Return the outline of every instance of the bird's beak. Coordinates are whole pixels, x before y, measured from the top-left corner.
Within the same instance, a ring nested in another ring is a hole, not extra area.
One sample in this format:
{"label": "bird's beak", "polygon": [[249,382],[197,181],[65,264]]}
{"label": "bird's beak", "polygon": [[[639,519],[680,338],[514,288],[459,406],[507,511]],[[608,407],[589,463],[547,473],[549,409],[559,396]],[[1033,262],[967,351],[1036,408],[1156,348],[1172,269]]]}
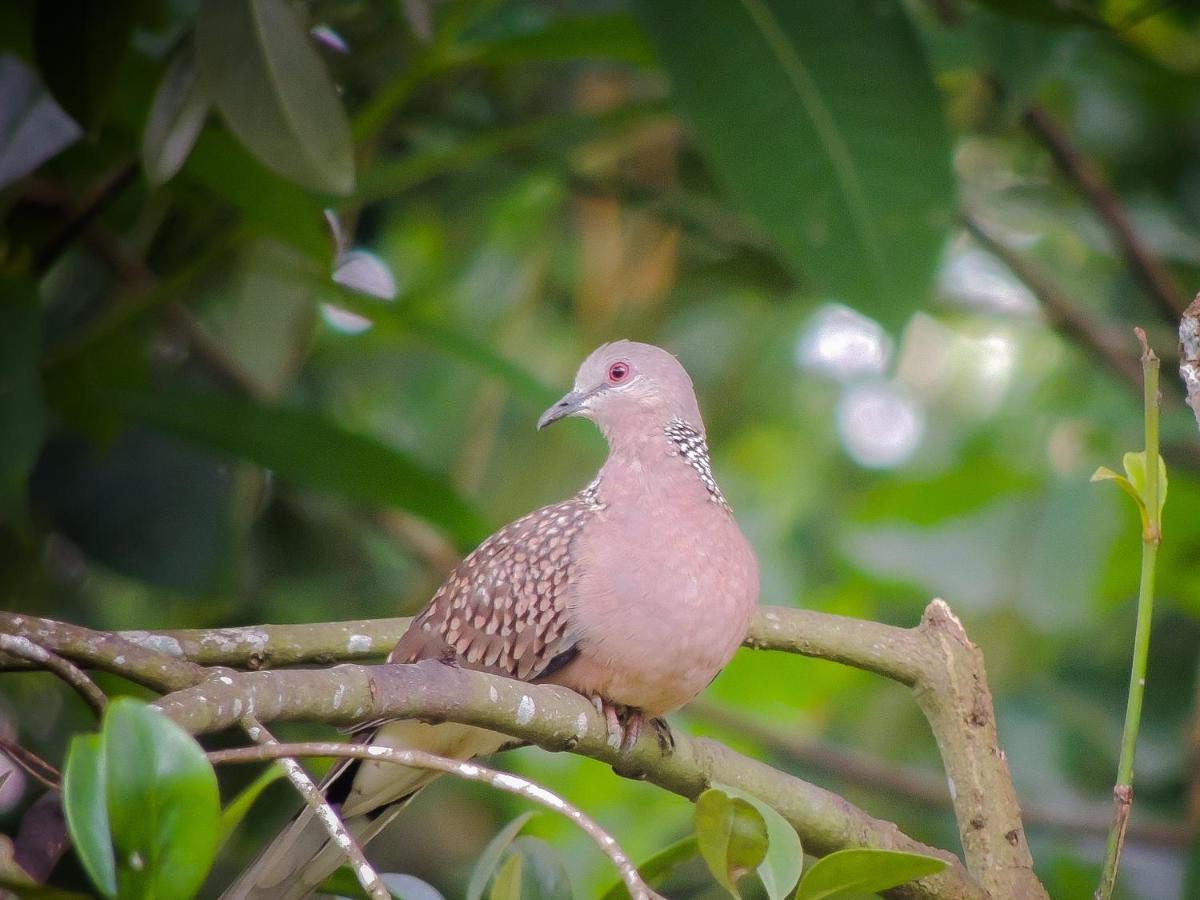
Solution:
{"label": "bird's beak", "polygon": [[588,399],[594,394],[594,390],[586,391],[571,391],[544,412],[537,422],[537,430],[541,430],[548,425],[560,419],[579,413]]}

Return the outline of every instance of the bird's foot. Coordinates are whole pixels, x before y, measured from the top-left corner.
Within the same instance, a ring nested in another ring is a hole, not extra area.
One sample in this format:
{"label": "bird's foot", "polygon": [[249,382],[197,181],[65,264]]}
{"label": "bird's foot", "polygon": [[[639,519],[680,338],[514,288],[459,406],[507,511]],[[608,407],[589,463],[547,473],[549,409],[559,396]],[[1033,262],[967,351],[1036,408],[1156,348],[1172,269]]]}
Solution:
{"label": "bird's foot", "polygon": [[657,737],[660,750],[663,755],[668,755],[674,752],[675,748],[675,740],[669,724],[665,719],[655,717],[651,722]]}
{"label": "bird's foot", "polygon": [[640,735],[644,719],[641,710],[612,703],[594,694],[590,699],[598,714],[605,720],[607,731],[607,743],[614,749],[624,754],[632,750]]}

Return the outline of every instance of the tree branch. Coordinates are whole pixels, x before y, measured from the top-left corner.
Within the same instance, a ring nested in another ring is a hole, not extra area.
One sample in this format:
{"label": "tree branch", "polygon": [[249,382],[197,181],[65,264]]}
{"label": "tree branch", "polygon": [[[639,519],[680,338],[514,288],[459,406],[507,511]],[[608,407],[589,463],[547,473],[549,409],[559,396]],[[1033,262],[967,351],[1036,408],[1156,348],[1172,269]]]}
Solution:
{"label": "tree branch", "polygon": [[936,855],[951,863],[952,868],[896,895],[905,897],[980,898],[984,896],[952,855],[910,840],[892,823],[877,820],[831,793],[740,755],[716,742],[676,734],[675,751],[664,757],[655,735],[646,735],[627,755],[615,751],[608,743],[607,726],[586,699],[564,687],[527,684],[430,660],[413,665],[340,666],[322,670],[291,670],[233,675],[166,696],[156,705],[191,733],[209,733],[237,725],[243,715],[252,714],[262,721],[319,721],[344,726],[389,717],[459,722],[497,730],[553,751],[569,750],[610,763],[619,774],[648,781],[692,799],[714,781],[727,783],[764,798],[793,823],[808,849],[820,855],[848,847],[882,847]]}
{"label": "tree branch", "polygon": [[[449,759],[417,750],[392,748],[370,745],[329,742],[301,742],[283,744],[271,743],[254,747],[229,749],[208,753],[213,764],[234,763],[249,763],[271,760],[294,761],[291,757],[309,756],[353,758],[387,762],[410,767],[431,769],[482,783],[533,801],[562,814],[583,830],[613,862],[633,900],[663,900],[641,878],[634,864],[611,835],[579,809],[546,789],[523,778],[491,769],[473,762]],[[390,896],[384,887],[384,897]]]}
{"label": "tree branch", "polygon": [[53,673],[69,685],[93,710],[98,716],[102,714],[107,701],[106,696],[86,674],[71,662],[51,652],[25,636],[12,634],[0,633],[0,650],[24,660]]}
{"label": "tree branch", "polygon": [[[439,666],[434,677],[418,667],[340,667],[333,671],[262,672],[216,678],[159,702],[194,733],[230,727],[251,711],[265,722],[279,717],[349,724],[385,716],[443,719],[482,725],[555,749],[570,749],[574,739],[582,752],[635,771],[676,792],[693,798],[710,779],[734,784],[782,804],[808,846],[819,854],[851,846],[890,846],[931,852],[905,837],[892,824],[875,819],[835,795],[740,756],[712,741],[682,741],[680,751],[665,760],[643,753],[628,760],[614,756],[605,743],[606,729],[592,718],[591,707],[570,691],[547,722],[518,708],[522,697],[537,707],[559,689],[521,684]],[[918,628],[908,629],[806,610],[763,606],[750,628],[746,645],[831,660],[876,673],[911,687],[934,732],[949,778],[955,785],[955,807],[968,870],[987,890],[999,896],[1045,897],[1035,878],[1012,783],[996,737],[994,714],[981,657],[945,603],[934,601]],[[197,662],[256,666],[378,657],[391,647],[407,627],[408,618],[341,623],[171,632],[124,632],[121,646],[154,647],[187,667]],[[64,655],[105,668],[105,643],[88,638],[89,631],[69,625],[58,643],[55,622],[0,613],[0,628],[12,627],[14,617],[38,633],[40,642]],[[947,875],[954,887],[910,896],[977,896],[977,889],[959,867]],[[160,670],[139,665],[136,681],[162,680]],[[489,692],[505,684],[511,704],[497,704]]]}
{"label": "tree branch", "polygon": [[1187,299],[1170,273],[1140,239],[1126,210],[1095,164],[1084,156],[1061,127],[1038,105],[1030,105],[1023,116],[1027,128],[1047,149],[1060,169],[1087,200],[1107,228],[1130,269],[1168,321],[1174,322],[1187,305]]}
{"label": "tree branch", "polygon": [[1050,323],[1086,350],[1092,353],[1122,380],[1141,393],[1141,372],[1137,360],[1126,351],[1126,338],[1102,321],[1074,298],[1059,289],[1038,267],[1004,243],[977,216],[965,211],[962,215],[963,223],[972,236],[989,252],[1001,260],[1034,295],[1040,303]]}
{"label": "tree branch", "polygon": [[251,714],[242,719],[242,727],[250,739],[259,745],[258,759],[278,759],[289,780],[337,846],[344,854],[362,889],[373,900],[391,900],[391,895],[366,857],[362,849],[338,814],[326,800],[321,790],[302,766],[292,756],[274,755],[276,748],[281,746],[275,737]]}

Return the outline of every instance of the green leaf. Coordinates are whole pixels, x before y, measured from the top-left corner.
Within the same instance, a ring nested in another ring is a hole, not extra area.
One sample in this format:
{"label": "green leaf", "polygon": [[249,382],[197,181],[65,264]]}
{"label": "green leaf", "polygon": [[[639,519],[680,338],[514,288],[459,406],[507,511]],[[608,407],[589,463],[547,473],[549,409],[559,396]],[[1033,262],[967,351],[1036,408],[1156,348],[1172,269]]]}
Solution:
{"label": "green leaf", "polygon": [[763,818],[767,830],[768,842],[766,856],[756,870],[770,900],[780,900],[790,894],[802,874],[804,858],[801,841],[793,826],[774,808],[755,796],[725,784],[713,785],[731,796],[739,798],[751,804]]}
{"label": "green leaf", "polygon": [[37,62],[47,86],[64,109],[87,130],[94,131],[99,124],[116,83],[118,69],[127,50],[137,8],[135,3],[98,3],[93,0],[39,0],[34,21],[34,43]]}
{"label": "green leaf", "polygon": [[190,44],[183,48],[169,66],[154,96],[143,134],[141,151],[143,168],[150,183],[155,186],[165,184],[182,168],[193,148],[206,120],[211,104],[211,96],[198,76],[193,50]]}
{"label": "green leaf", "polygon": [[1089,480],[1093,483],[1108,480],[1114,481],[1118,487],[1132,497],[1141,511],[1143,522],[1146,521],[1144,502],[1140,493],[1134,486],[1127,477],[1118,474],[1109,468],[1102,466],[1096,469]]}
{"label": "green leaf", "polygon": [[912,853],[864,848],[839,851],[822,858],[812,866],[801,881],[794,900],[826,900],[830,898],[846,898],[881,892],[913,880],[938,873],[947,868],[947,863],[940,859]]}
{"label": "green leaf", "polygon": [[557,18],[543,28],[490,41],[484,44],[467,45],[461,50],[484,63],[501,64],[554,61],[572,62],[582,59],[602,59],[622,61],[641,66],[651,65],[655,57],[636,21],[626,14],[571,16]]}
{"label": "green leaf", "polygon": [[934,272],[953,219],[954,191],[950,142],[939,98],[918,37],[899,0],[854,0],[825,4],[770,0],[714,0],[700,5],[683,0],[636,0],[635,7],[672,78],[676,99],[693,127],[697,145],[728,192],[771,234],[787,262],[808,283],[810,298],[833,296],[897,329],[930,297]]}
{"label": "green leaf", "polygon": [[528,811],[518,816],[501,829],[484,849],[476,863],[465,893],[465,900],[480,900],[504,852],[532,817],[538,814],[534,811]]}
{"label": "green leaf", "polygon": [[[1125,453],[1123,457],[1123,466],[1126,472],[1129,482],[1143,500],[1143,510],[1146,497],[1146,451]],[[1167,494],[1167,471],[1163,459],[1159,455],[1158,462],[1158,478],[1157,482],[1158,496],[1156,515],[1157,524],[1161,529],[1162,513]],[[1143,511],[1143,526],[1147,525]]]}
{"label": "green leaf", "polygon": [[46,425],[46,414],[39,368],[41,341],[41,318],[36,289],[31,282],[17,281],[0,286],[0,436],[0,517],[14,521],[23,517],[27,477],[40,451]]}
{"label": "green leaf", "polygon": [[64,767],[63,784],[63,805],[68,827],[77,855],[96,888],[106,897],[114,897],[117,890],[115,860],[112,846],[107,808],[106,772],[103,747],[100,734],[74,736],[69,746]]}
{"label": "green leaf", "polygon": [[519,854],[514,854],[509,856],[497,873],[488,896],[490,900],[521,900],[523,857]]}
{"label": "green leaf", "polygon": [[322,61],[296,15],[284,0],[207,0],[199,6],[196,28],[197,61],[201,72],[212,92],[215,104],[232,131],[267,166],[296,183],[316,191],[345,195],[353,191],[355,178],[352,140],[345,111]]}
{"label": "green leaf", "polygon": [[118,698],[107,707],[102,730],[108,808],[118,872],[118,897],[184,898],[193,896],[205,879],[215,854],[220,813],[216,776],[197,741],[159,711],[133,698]]}
{"label": "green leaf", "polygon": [[[675,869],[699,853],[696,836],[689,836],[673,843],[653,855],[637,868],[644,882],[653,887],[658,885]],[[602,896],[601,900],[626,900],[629,894],[623,882],[618,881]]]}
{"label": "green leaf", "polygon": [[732,896],[740,898],[736,882],[746,874],[755,869],[765,860],[768,844],[767,826],[760,813],[748,801],[731,797],[719,789],[709,788],[696,800],[694,818],[698,847],[709,869],[717,880]]}
{"label": "green leaf", "polygon": [[248,785],[240,791],[237,795],[221,812],[217,832],[217,850],[222,849],[263,791],[285,774],[283,768],[278,764],[272,764]]}
{"label": "green leaf", "polygon": [[1100,16],[1092,9],[1086,14],[1083,10],[1086,0],[1075,0],[1069,3],[1043,0],[974,0],[980,5],[1001,14],[1046,25],[1064,26],[1073,24],[1096,23]]}
{"label": "green leaf", "polygon": [[474,547],[488,532],[476,513],[440,475],[426,470],[404,453],[375,438],[351,432],[317,412],[301,409],[261,406],[248,401],[213,394],[148,390],[120,395],[118,402],[123,412],[140,421],[191,443],[258,463],[284,477],[352,500],[375,505],[390,505],[409,510],[446,529],[463,549]]}

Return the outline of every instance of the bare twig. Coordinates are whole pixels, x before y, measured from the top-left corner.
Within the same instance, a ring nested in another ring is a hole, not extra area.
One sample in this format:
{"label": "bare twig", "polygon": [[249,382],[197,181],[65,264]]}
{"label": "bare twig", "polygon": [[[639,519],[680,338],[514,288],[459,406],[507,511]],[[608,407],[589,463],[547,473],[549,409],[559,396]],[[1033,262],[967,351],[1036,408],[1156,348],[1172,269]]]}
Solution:
{"label": "bare twig", "polygon": [[71,686],[98,715],[102,714],[107,701],[106,696],[86,674],[74,664],[41,646],[25,636],[0,632],[0,651],[33,663],[38,667],[51,672]]}
{"label": "bare twig", "polygon": [[462,778],[487,784],[498,789],[526,798],[562,814],[583,830],[613,862],[631,896],[637,900],[653,900],[659,896],[642,881],[634,864],[611,835],[578,808],[550,791],[518,776],[497,771],[475,763],[449,759],[417,750],[388,748],[380,746],[329,742],[305,742],[281,744],[261,744],[257,747],[227,749],[208,753],[209,759],[214,764],[255,762],[306,756],[352,758],[388,762],[404,766],[436,770]]}
{"label": "bare twig", "polygon": [[1102,321],[1081,303],[1060,289],[1030,261],[1009,247],[976,216],[965,211],[962,217],[964,225],[975,239],[989,252],[998,258],[1024,283],[1040,302],[1050,323],[1085,349],[1093,353],[1111,370],[1132,387],[1140,390],[1140,368],[1133,356],[1126,351],[1123,337],[1110,325]]}
{"label": "bare twig", "polygon": [[1194,412],[1198,427],[1200,427],[1200,294],[1198,294],[1182,315],[1179,327],[1180,347],[1179,374],[1186,388],[1187,402]]}
{"label": "bare twig", "polygon": [[1128,213],[1095,164],[1083,155],[1065,132],[1043,108],[1032,104],[1025,112],[1024,121],[1028,129],[1048,150],[1058,166],[1088,201],[1109,231],[1132,272],[1167,319],[1172,322],[1182,313],[1187,301],[1177,282],[1139,237]]}
{"label": "bare twig", "polygon": [[[362,849],[336,812],[325,799],[321,791],[302,766],[292,756],[279,756],[279,760],[288,778],[325,828],[336,845],[348,859],[350,866],[364,891],[375,900],[391,900],[391,895],[366,857]],[[243,728],[249,737],[261,747],[268,748],[281,746],[269,731],[251,715],[243,719]]]}
{"label": "bare twig", "polygon": [[31,751],[10,739],[0,736],[0,752],[7,756],[18,766],[50,790],[58,790],[61,784],[61,774],[55,767]]}

